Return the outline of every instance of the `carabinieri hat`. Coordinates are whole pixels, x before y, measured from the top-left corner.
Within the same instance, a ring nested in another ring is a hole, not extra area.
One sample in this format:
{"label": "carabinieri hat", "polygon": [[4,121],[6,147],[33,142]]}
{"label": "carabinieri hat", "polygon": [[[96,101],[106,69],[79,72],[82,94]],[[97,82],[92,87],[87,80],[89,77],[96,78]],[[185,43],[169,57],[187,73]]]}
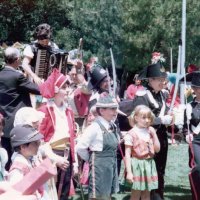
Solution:
{"label": "carabinieri hat", "polygon": [[89,80],[88,87],[90,90],[95,89],[97,89],[102,81],[107,77],[107,75],[106,70],[105,70],[99,65],[94,65],[90,71],[89,70],[89,75],[90,79]]}
{"label": "carabinieri hat", "polygon": [[165,77],[167,76],[167,72],[166,74],[164,67],[160,64],[160,62],[155,63],[157,64],[152,64],[144,68],[139,74],[138,79],[146,79],[150,78]]}
{"label": "carabinieri hat", "polygon": [[[200,87],[200,71],[195,71],[191,73],[189,73],[185,76],[187,77],[185,77],[187,82],[191,82],[191,86],[198,87]],[[185,79],[183,78],[179,81],[183,81]]]}

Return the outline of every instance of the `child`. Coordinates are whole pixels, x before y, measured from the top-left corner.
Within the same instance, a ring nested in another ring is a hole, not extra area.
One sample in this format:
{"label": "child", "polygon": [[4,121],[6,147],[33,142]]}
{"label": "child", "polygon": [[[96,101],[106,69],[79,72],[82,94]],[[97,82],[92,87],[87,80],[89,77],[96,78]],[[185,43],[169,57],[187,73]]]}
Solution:
{"label": "child", "polygon": [[[9,182],[13,185],[21,180],[32,168],[32,160],[33,156],[37,154],[40,145],[40,141],[43,137],[37,130],[32,127],[28,125],[20,125],[16,126],[12,129],[10,134],[11,138],[11,144],[14,149],[14,152],[11,159],[12,159],[12,164],[9,171],[8,178]],[[38,191],[34,194],[36,195],[38,199],[42,199],[42,190]]]}
{"label": "child", "polygon": [[58,71],[59,70],[55,69],[44,83],[40,85],[40,91],[42,96],[48,99],[47,103],[38,109],[45,114],[45,116],[42,121],[39,128],[40,132],[44,135],[44,141],[50,145],[55,154],[59,155],[67,160],[58,167],[57,185],[58,197],[60,200],[67,200],[69,196],[74,194],[74,191],[72,178],[73,172],[77,174],[77,170],[78,166],[75,162],[74,142],[75,132],[74,128],[75,128],[73,112],[66,103],[67,98],[69,89],[69,79]]}
{"label": "child", "polygon": [[156,134],[155,129],[151,125],[154,119],[154,115],[151,110],[147,107],[143,105],[138,105],[132,115],[131,120],[134,124],[132,129],[128,133],[125,137],[125,149],[126,169],[127,173],[126,180],[130,183],[132,183],[132,187],[131,200],[139,200],[141,197],[141,200],[150,200],[150,190],[158,188],[158,179],[157,175],[156,166],[153,158],[155,153],[159,152],[160,148],[160,144]]}
{"label": "child", "polygon": [[[0,143],[0,181],[5,180],[6,176],[7,176],[7,172],[5,168],[5,166],[8,160],[8,156],[7,151],[3,148],[2,148]],[[1,142],[1,138],[3,134],[3,129],[5,122],[3,115],[0,112],[0,142]]]}

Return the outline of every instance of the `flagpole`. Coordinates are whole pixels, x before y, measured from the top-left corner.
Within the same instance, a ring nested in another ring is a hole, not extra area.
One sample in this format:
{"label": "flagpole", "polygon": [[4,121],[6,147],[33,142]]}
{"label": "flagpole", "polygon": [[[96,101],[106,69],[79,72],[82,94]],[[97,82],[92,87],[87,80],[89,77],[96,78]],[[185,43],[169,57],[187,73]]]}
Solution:
{"label": "flagpole", "polygon": [[[182,0],[182,27],[181,38],[182,42],[181,59],[181,69],[180,73],[182,77],[183,76],[185,75],[185,54],[186,38],[186,0]],[[184,101],[185,98],[184,97],[184,85],[182,82],[180,85],[180,99],[182,104],[186,103]]]}

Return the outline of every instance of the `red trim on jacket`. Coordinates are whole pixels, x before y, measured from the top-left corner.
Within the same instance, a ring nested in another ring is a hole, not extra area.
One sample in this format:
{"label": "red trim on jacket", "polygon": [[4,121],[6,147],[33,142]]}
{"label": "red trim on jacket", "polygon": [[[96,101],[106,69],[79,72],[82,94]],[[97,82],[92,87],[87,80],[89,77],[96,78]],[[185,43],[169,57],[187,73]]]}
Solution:
{"label": "red trim on jacket", "polygon": [[[44,116],[43,120],[40,125],[39,130],[44,136],[44,141],[48,143],[53,136],[55,132],[55,122],[56,124],[55,117],[54,108],[51,106],[47,104],[45,104],[39,108],[39,112],[40,111],[45,113],[45,118]],[[75,129],[74,116],[73,112],[70,108],[66,108],[66,110],[65,112],[67,117],[67,121],[69,126],[70,144],[70,148],[71,152],[72,161],[75,162],[75,141],[74,143],[75,135]]]}

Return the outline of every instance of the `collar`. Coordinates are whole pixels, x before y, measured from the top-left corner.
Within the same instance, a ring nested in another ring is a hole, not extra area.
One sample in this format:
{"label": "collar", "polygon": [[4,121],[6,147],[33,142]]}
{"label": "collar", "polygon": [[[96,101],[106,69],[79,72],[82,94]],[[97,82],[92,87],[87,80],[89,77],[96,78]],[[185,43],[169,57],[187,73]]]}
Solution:
{"label": "collar", "polygon": [[147,85],[147,89],[151,91],[152,93],[156,95],[160,93],[160,91],[156,92],[151,86]]}
{"label": "collar", "polygon": [[110,126],[108,121],[103,118],[104,117],[99,116],[98,115],[97,120],[99,120],[102,125],[108,130]]}
{"label": "collar", "polygon": [[14,67],[7,65],[6,64],[5,68],[10,69],[14,71],[16,71],[16,69]]}

